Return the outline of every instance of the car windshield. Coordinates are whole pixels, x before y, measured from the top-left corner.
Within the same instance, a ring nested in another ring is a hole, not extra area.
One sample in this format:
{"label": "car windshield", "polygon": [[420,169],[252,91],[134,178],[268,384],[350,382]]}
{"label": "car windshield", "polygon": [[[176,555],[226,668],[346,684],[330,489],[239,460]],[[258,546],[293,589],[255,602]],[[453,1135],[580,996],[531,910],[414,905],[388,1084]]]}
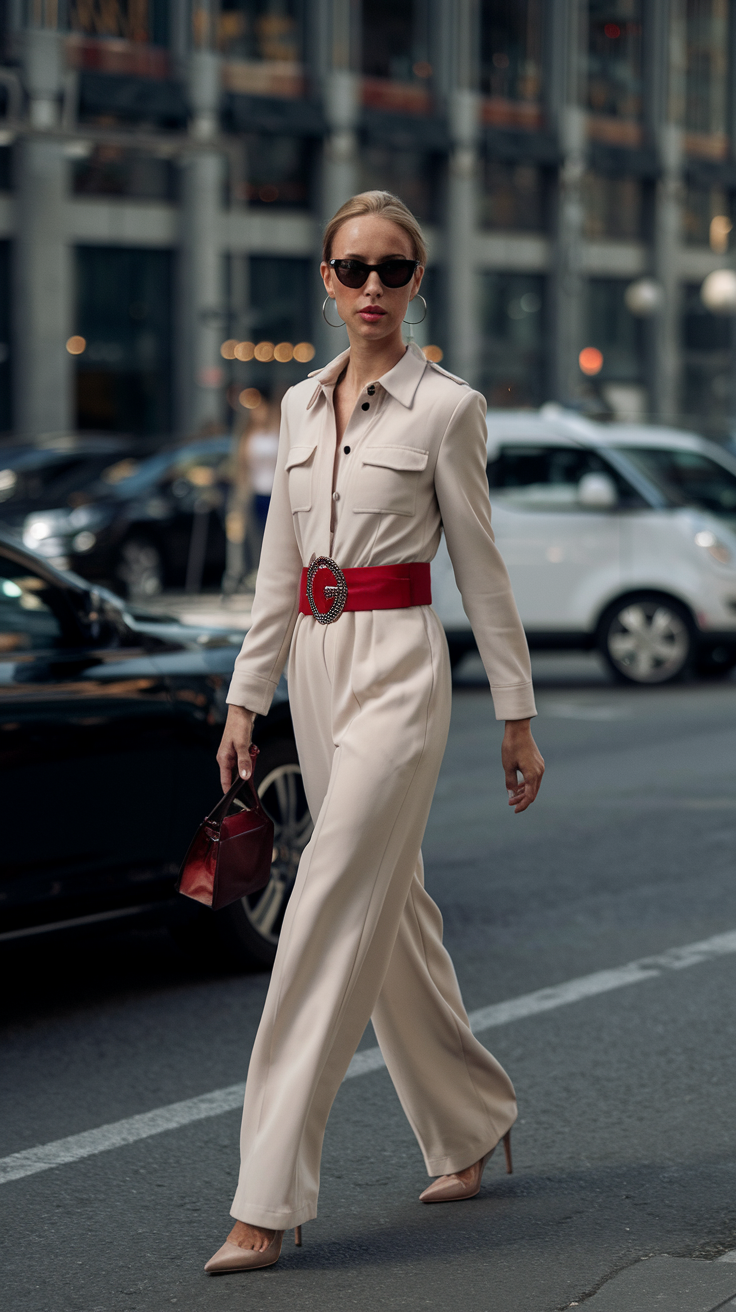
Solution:
{"label": "car windshield", "polygon": [[615,448],[662,493],[670,505],[695,507],[736,520],[736,475],[715,460],[702,453],[688,449],[635,447],[627,445]]}
{"label": "car windshield", "polygon": [[33,451],[20,455],[8,453],[5,461],[0,451],[0,515],[22,502],[31,502],[39,509],[72,504],[77,489],[100,476],[111,460],[110,452],[102,454],[78,453],[54,453]]}

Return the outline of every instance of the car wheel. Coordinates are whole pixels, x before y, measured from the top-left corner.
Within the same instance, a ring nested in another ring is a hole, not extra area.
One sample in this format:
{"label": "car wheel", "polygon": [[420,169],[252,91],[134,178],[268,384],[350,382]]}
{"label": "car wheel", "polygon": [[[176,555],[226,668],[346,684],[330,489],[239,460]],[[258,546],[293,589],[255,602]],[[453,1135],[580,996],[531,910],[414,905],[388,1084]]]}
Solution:
{"label": "car wheel", "polygon": [[693,658],[694,642],[692,622],[685,608],[672,599],[662,596],[642,594],[616,603],[606,612],[599,628],[598,647],[617,678],[636,684],[664,684],[682,677],[689,669]]}
{"label": "car wheel", "polygon": [[116,566],[116,576],[123,583],[127,597],[136,600],[145,600],[158,595],[164,590],[164,564],[160,551],[149,539],[134,537],[125,541],[121,546]]}
{"label": "car wheel", "polygon": [[307,803],[296,747],[293,739],[278,739],[264,745],[259,755],[256,773],[256,787],[264,807],[274,823],[274,853],[270,881],[264,889],[229,906],[216,914],[217,929],[229,952],[241,965],[270,967],[273,963],[285,912],[294,884],[301,855],[312,834],[313,824]]}

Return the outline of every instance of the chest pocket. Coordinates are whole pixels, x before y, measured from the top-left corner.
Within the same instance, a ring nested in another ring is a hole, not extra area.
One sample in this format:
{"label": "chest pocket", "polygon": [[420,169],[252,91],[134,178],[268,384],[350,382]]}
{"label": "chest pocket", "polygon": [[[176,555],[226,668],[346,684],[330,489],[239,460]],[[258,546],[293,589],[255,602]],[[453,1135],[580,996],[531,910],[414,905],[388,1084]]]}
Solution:
{"label": "chest pocket", "polygon": [[316,442],[309,445],[295,445],[291,447],[287,457],[285,468],[288,475],[288,484],[289,496],[292,512],[310,511],[312,502],[312,480]]}
{"label": "chest pocket", "polygon": [[366,449],[362,456],[362,465],[357,482],[354,513],[381,513],[414,516],[420,474],[427,467],[428,451],[408,447],[386,446]]}

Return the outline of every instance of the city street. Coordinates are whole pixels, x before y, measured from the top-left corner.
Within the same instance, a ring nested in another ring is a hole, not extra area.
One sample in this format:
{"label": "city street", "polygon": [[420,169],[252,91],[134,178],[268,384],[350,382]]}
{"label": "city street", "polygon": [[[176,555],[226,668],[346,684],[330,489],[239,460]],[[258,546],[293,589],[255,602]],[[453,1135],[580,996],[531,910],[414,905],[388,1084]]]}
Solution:
{"label": "city street", "polygon": [[[713,1259],[736,1247],[736,950],[721,945],[678,956],[671,951],[736,931],[736,680],[648,689],[612,685],[594,657],[544,657],[534,661],[540,713],[534,730],[548,767],[539,800],[519,817],[508,810],[499,761],[500,733],[477,660],[468,659],[457,680],[451,734],[424,846],[427,884],[445,916],[445,933],[470,1013],[518,998],[524,1002],[477,1019],[478,1032],[515,1080],[521,1115],[512,1137],[515,1174],[506,1176],[500,1149],[486,1170],[481,1195],[464,1205],[423,1206],[416,1200],[427,1179],[417,1146],[385,1071],[370,1056],[354,1066],[335,1103],[326,1134],[319,1218],[304,1228],[304,1247],[295,1250],[289,1233],[276,1268],[209,1279],[201,1269],[230,1229],[229,1208],[237,1171],[238,1110],[227,1110],[0,1184],[4,1307],[10,1312],[234,1312],[245,1307],[280,1312],[463,1307],[470,1312],[551,1312],[584,1302],[617,1273],[649,1255]],[[0,1075],[0,1158],[242,1083],[268,981],[264,974],[239,975],[185,959],[162,930],[65,941],[25,942],[1,953],[4,1061]],[[652,957],[660,962],[542,998],[527,996]],[[369,1030],[361,1050],[376,1047]]]}

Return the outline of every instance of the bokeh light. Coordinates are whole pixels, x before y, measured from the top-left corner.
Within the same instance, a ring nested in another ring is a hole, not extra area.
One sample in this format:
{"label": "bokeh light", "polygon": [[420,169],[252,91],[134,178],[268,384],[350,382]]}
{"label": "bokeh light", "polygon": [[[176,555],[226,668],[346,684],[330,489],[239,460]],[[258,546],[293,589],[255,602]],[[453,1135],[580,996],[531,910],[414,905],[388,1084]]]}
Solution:
{"label": "bokeh light", "polygon": [[240,404],[245,408],[251,410],[256,408],[260,404],[262,399],[260,391],[256,388],[246,388],[240,393],[239,398]]}
{"label": "bokeh light", "polygon": [[579,355],[579,366],[582,372],[587,376],[595,376],[601,371],[603,364],[603,357],[602,353],[598,348],[592,347],[587,347],[582,349]]}
{"label": "bokeh light", "polygon": [[274,357],[277,362],[284,363],[289,362],[292,358],[294,354],[294,348],[292,344],[288,342],[282,342],[277,344],[274,350]]}
{"label": "bokeh light", "polygon": [[238,345],[237,339],[228,339],[220,346],[220,353],[223,358],[227,360],[233,360],[235,357],[235,350]]}
{"label": "bokeh light", "polygon": [[315,348],[310,342],[300,342],[294,347],[293,358],[300,363],[307,363],[311,361],[315,354]]}
{"label": "bokeh light", "polygon": [[274,344],[269,341],[262,341],[257,344],[254,351],[255,359],[262,363],[271,362],[274,358]]}
{"label": "bokeh light", "polygon": [[255,344],[249,341],[240,341],[234,348],[234,358],[242,362],[247,362],[253,359],[255,350]]}
{"label": "bokeh light", "polygon": [[443,358],[443,351],[438,345],[428,345],[423,348],[423,352],[427,360],[438,364]]}
{"label": "bokeh light", "polygon": [[87,343],[85,338],[79,335],[73,335],[66,341],[66,348],[68,352],[73,355],[80,355],[85,351]]}

